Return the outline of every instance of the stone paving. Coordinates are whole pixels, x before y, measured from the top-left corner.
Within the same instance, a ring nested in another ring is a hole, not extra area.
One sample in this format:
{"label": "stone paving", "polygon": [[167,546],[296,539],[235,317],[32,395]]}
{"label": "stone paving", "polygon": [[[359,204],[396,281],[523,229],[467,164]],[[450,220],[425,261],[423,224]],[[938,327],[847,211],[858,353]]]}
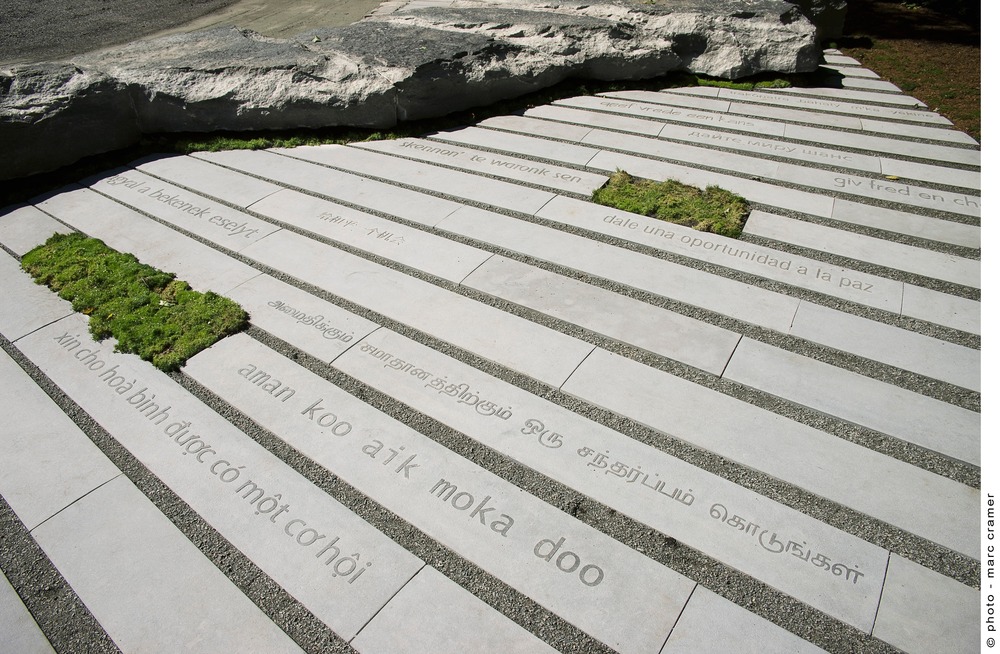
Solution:
{"label": "stone paving", "polygon": [[[978,652],[980,424],[980,152],[977,143],[921,104],[836,51],[826,52],[839,87],[746,91],[703,87],[570,98],[457,130],[383,142],[149,158],[0,213],[0,376],[7,452],[0,469],[4,539],[0,554],[0,623],[21,651],[596,652]],[[253,328],[219,342],[170,375],[87,335],[85,318],[18,269],[18,257],[53,233],[77,230],[243,304]],[[742,238],[734,240],[595,205],[588,198],[618,168],[639,176],[722,186],[745,196],[754,207]]]}

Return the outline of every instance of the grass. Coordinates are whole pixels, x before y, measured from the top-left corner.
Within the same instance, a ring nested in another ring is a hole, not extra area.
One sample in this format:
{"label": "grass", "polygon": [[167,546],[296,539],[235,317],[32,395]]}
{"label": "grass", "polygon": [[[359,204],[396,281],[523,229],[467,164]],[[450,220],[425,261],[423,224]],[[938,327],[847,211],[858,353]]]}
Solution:
{"label": "grass", "polygon": [[749,210],[746,201],[738,195],[715,186],[709,186],[704,190],[673,180],[658,182],[634,178],[626,172],[620,170],[613,174],[607,184],[593,193],[593,200],[600,204],[686,226],[699,230],[735,238],[740,235]]}
{"label": "grass", "polygon": [[98,240],[77,234],[56,234],[23,257],[22,266],[38,283],[47,285],[61,297],[71,302],[75,310],[90,316],[89,328],[96,341],[112,336],[117,339],[116,351],[134,353],[164,371],[176,370],[189,358],[227,335],[240,331],[247,326],[247,314],[237,303],[211,292],[202,293],[191,290],[186,282],[174,279],[174,275],[141,263],[132,255],[117,252]]}
{"label": "grass", "polygon": [[960,129],[981,141],[981,23],[979,3],[968,0],[922,0],[904,3],[897,0],[852,0],[848,11],[844,37],[831,44],[926,104],[929,108],[946,116]]}
{"label": "grass", "polygon": [[782,77],[778,77],[771,79],[764,79],[757,81],[743,81],[737,82],[729,80],[703,77],[698,76],[696,85],[748,91],[771,88],[789,88],[793,84],[786,78]]}
{"label": "grass", "polygon": [[340,144],[375,141],[399,138],[398,133],[366,130],[343,130],[336,133],[324,135],[320,132],[311,133],[305,132],[280,132],[268,133],[207,135],[202,137],[187,136],[176,139],[170,145],[171,150],[186,154],[203,151],[214,152],[229,150],[256,150],[274,148],[290,148],[335,143]]}

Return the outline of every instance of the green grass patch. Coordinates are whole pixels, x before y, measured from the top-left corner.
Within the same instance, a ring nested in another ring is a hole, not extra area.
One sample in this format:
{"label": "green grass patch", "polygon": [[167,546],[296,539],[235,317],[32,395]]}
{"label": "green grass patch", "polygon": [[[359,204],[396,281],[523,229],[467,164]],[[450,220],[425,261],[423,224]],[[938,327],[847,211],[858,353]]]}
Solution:
{"label": "green grass patch", "polygon": [[738,82],[729,80],[703,77],[699,76],[697,79],[697,85],[702,86],[723,88],[749,91],[757,89],[778,88],[788,88],[793,85],[788,79],[781,77],[742,81]]}
{"label": "green grass patch", "polygon": [[397,138],[397,133],[366,130],[344,130],[323,132],[302,130],[298,132],[253,133],[249,135],[228,133],[195,138],[191,137],[180,138],[171,146],[173,150],[188,154],[201,151],[216,152],[228,150],[257,150],[273,148],[291,148],[303,146],[313,146],[327,144],[341,144],[392,139]]}
{"label": "green grass patch", "polygon": [[226,336],[245,329],[248,315],[237,303],[211,292],[202,293],[191,290],[186,282],[175,279],[174,275],[141,263],[133,256],[115,251],[98,240],[78,234],[56,234],[23,257],[22,266],[38,283],[47,285],[61,297],[71,302],[74,310],[90,316],[89,329],[95,339],[102,340],[110,336],[117,339],[116,351],[134,353],[165,371],[176,370],[189,358]]}
{"label": "green grass patch", "polygon": [[593,200],[600,204],[686,226],[699,230],[735,238],[739,236],[749,211],[746,201],[740,196],[715,186],[709,186],[704,190],[673,180],[658,182],[636,178],[620,170],[613,174],[607,184],[593,193]]}

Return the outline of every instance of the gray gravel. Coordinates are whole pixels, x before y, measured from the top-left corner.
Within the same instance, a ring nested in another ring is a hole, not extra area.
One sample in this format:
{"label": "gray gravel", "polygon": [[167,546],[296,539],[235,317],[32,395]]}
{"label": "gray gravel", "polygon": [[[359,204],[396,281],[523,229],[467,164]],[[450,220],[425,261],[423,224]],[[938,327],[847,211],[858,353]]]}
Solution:
{"label": "gray gravel", "polygon": [[185,23],[233,4],[233,0],[101,0],[4,0],[0,14],[0,64],[23,63],[62,60],[90,51],[124,43]]}

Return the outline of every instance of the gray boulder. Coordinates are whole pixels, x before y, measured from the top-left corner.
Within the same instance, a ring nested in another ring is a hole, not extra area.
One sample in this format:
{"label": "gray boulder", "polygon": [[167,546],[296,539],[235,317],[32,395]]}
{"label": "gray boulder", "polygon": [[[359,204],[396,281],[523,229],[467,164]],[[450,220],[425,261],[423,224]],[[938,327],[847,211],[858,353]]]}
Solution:
{"label": "gray boulder", "polygon": [[50,170],[90,155],[130,146],[137,142],[141,135],[129,96],[120,83],[111,76],[96,70],[85,70],[71,64],[50,63],[0,70],[0,141],[4,155],[0,160],[0,179],[8,179]]}
{"label": "gray boulder", "polygon": [[403,11],[340,28],[314,31],[294,39],[271,39],[246,30],[220,28],[144,41],[77,58],[73,64],[26,66],[0,72],[0,143],[9,144],[0,179],[58,168],[83,156],[128,146],[145,133],[193,131],[281,129],[332,126],[389,127],[401,121],[432,117],[536,91],[573,76],[601,79],[641,79],[679,70],[733,79],[765,71],[800,72],[814,70],[818,63],[814,28],[794,6],[778,0],[675,0],[668,5],[584,1],[570,4],[505,1],[502,5],[480,2],[450,8]]}
{"label": "gray boulder", "polygon": [[792,4],[796,5],[816,27],[818,41],[822,41],[840,38],[843,34],[843,29],[847,11],[847,0],[787,0]]}
{"label": "gray boulder", "polygon": [[74,62],[85,69],[98,70],[119,81],[134,105],[137,123],[143,133],[195,131],[279,129],[333,125],[352,125],[366,127],[386,127],[396,124],[394,104],[396,92],[392,82],[373,69],[337,52],[317,52],[295,41],[267,38],[251,31],[228,28],[217,28],[132,43],[120,48],[78,58]]}

